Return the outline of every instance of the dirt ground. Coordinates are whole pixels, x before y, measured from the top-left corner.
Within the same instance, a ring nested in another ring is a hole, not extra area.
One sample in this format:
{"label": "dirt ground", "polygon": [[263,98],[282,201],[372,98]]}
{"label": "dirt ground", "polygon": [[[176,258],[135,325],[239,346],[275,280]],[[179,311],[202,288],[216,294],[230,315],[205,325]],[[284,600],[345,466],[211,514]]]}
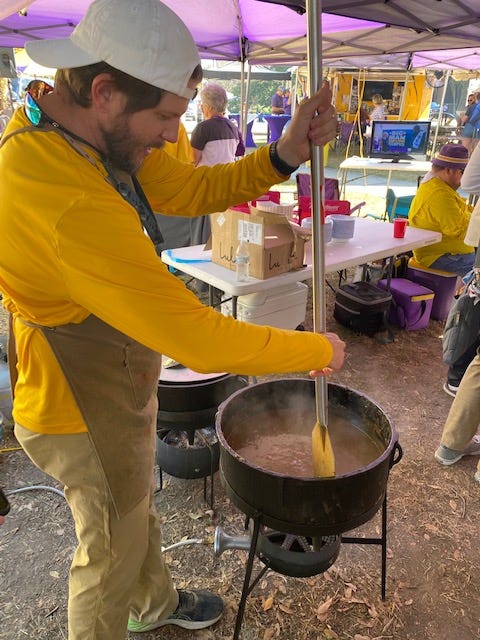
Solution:
{"label": "dirt ground", "polygon": [[[476,459],[466,458],[450,468],[443,468],[432,458],[452,399],[441,390],[447,370],[441,359],[442,322],[431,321],[427,329],[415,332],[395,331],[395,342],[384,345],[366,336],[355,335],[333,320],[333,295],[329,290],[327,304],[328,328],[341,334],[349,345],[344,370],[332,379],[365,394],[380,405],[398,431],[404,458],[391,469],[388,485],[388,540],[386,600],[380,599],[380,546],[342,544],[337,562],[325,573],[309,578],[293,578],[269,571],[264,575],[248,597],[241,635],[242,640],[385,640],[472,640],[480,637],[479,603],[478,521],[480,490],[473,480]],[[0,532],[1,640],[62,640],[66,638],[67,573],[75,543],[73,525],[66,503],[60,496],[42,489],[11,495],[12,510]],[[194,537],[200,544],[181,546],[167,553],[176,585],[209,588],[225,597],[226,613],[213,629],[193,633],[167,627],[157,634],[143,634],[144,640],[214,639],[231,640],[245,572],[246,552],[228,549],[219,559],[214,556],[212,543],[216,525],[220,525],[230,534],[243,534],[244,515],[226,498],[219,477],[215,475],[214,512],[203,499],[203,480],[185,480],[164,475],[164,486],[155,499],[163,520],[165,547]],[[8,490],[40,484],[55,486],[54,482],[31,465],[7,427],[2,445],[1,464],[1,484]],[[379,536],[381,523],[378,513],[371,521],[351,534]],[[255,560],[255,573],[263,566]],[[310,312],[305,325],[311,326]]]}

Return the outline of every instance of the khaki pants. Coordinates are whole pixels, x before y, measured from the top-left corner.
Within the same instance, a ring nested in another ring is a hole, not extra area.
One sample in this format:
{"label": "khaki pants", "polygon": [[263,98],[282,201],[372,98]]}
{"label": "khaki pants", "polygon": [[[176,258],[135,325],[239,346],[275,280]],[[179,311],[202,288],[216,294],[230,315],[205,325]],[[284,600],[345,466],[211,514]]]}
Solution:
{"label": "khaki pants", "polygon": [[149,622],[168,617],[178,605],[178,596],[161,552],[161,536],[158,518],[150,497],[146,498],[121,519],[116,517],[100,466],[88,434],[48,435],[34,433],[16,424],[15,430],[16,437],[32,461],[41,469],[64,485],[66,498],[73,515],[78,543],[71,566],[69,581],[69,640],[125,640],[128,616],[137,621]]}
{"label": "khaki pants", "polygon": [[[462,451],[467,446],[471,439],[476,433],[480,424],[480,350],[477,354],[467,369],[463,377],[458,391],[449,411],[442,435],[441,442],[447,447],[456,451]],[[480,461],[477,468],[480,472]]]}

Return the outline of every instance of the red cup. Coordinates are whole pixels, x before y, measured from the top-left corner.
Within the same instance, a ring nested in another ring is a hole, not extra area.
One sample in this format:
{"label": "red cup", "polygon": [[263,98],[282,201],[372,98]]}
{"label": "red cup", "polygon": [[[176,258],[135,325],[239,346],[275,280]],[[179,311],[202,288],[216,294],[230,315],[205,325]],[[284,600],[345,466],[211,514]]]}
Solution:
{"label": "red cup", "polygon": [[408,224],[408,219],[404,218],[394,218],[393,223],[393,234],[394,238],[404,238],[405,236],[406,228]]}

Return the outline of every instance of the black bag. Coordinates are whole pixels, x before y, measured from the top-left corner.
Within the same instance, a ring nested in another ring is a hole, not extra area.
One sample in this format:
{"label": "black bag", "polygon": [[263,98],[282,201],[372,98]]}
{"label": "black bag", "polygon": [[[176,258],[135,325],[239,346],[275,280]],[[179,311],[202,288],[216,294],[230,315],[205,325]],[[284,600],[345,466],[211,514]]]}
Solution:
{"label": "black bag", "polygon": [[444,363],[450,365],[454,364],[478,338],[480,331],[480,302],[476,296],[469,296],[469,286],[465,290],[453,303],[449,312],[443,334],[442,349]]}
{"label": "black bag", "polygon": [[413,254],[410,250],[409,252],[405,252],[391,258],[385,259],[380,262],[369,263],[363,266],[363,278],[361,279],[376,285],[381,280],[387,278],[390,270],[390,263],[392,260],[391,271],[391,278],[405,278],[407,273],[408,263]]}
{"label": "black bag", "polygon": [[389,330],[387,319],[392,298],[391,294],[367,282],[361,281],[342,285],[336,291],[334,311],[334,318],[341,324],[359,333],[371,336],[382,330]]}

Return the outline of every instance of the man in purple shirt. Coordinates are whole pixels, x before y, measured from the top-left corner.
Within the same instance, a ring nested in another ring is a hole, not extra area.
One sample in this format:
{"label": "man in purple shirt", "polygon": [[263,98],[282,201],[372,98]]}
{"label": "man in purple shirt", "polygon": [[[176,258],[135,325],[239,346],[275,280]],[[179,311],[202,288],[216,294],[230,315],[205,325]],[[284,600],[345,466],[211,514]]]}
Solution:
{"label": "man in purple shirt", "polygon": [[275,115],[284,114],[283,99],[283,91],[284,93],[283,87],[279,86],[275,94],[273,94],[271,101],[271,113]]}

